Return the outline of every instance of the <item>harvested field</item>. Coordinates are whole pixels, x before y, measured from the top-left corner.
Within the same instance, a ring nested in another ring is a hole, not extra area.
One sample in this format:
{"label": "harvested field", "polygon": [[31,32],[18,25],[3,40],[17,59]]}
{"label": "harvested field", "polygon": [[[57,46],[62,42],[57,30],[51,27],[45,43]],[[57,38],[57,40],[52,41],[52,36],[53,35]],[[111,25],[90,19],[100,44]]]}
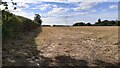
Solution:
{"label": "harvested field", "polygon": [[[88,26],[83,26],[79,27],[42,27],[42,32],[40,32],[40,28],[35,30],[36,31],[31,32],[28,34],[23,35],[20,39],[16,40],[17,41],[12,40],[9,42],[4,44],[3,49],[4,49],[3,52],[4,53],[3,57],[4,61],[3,60],[3,65],[14,65],[14,66],[18,65],[19,66],[24,65],[35,66],[33,65],[44,66],[67,66],[94,66],[98,65],[103,66],[115,65],[119,63],[118,58],[119,60],[118,46],[119,42],[118,41],[118,27],[112,26]],[[7,47],[8,46],[10,47]]]}

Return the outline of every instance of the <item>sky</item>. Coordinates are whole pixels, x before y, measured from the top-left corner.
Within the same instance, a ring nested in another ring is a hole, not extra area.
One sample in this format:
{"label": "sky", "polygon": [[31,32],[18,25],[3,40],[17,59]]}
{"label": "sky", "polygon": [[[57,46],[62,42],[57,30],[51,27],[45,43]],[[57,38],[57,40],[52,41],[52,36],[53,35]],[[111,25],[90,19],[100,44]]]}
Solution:
{"label": "sky", "polygon": [[[87,23],[89,22],[93,24],[93,23],[97,22],[98,19],[104,20],[108,19],[106,20],[117,20],[118,18],[118,4],[119,0],[14,0],[12,1],[17,3],[17,10],[13,10],[13,6],[11,2],[11,0],[2,0],[8,2],[8,7],[10,12],[16,15],[23,16],[33,20],[35,15],[36,14],[40,14],[41,16],[42,21],[43,21],[42,25],[55,25],[53,24],[60,25],[72,25],[77,22],[83,22]],[[3,9],[4,8],[1,4],[0,7],[0,9]]]}

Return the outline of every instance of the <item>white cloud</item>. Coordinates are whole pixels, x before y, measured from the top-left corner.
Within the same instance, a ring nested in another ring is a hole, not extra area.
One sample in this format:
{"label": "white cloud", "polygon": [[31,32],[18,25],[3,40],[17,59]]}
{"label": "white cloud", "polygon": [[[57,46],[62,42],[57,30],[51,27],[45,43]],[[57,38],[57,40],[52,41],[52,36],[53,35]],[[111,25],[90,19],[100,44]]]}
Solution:
{"label": "white cloud", "polygon": [[[8,3],[8,7],[9,11],[11,11],[15,8],[13,7],[17,7],[15,6],[11,3]],[[19,9],[20,9],[20,8],[19,7]]]}
{"label": "white cloud", "polygon": [[29,9],[34,9],[32,10],[36,9],[40,10],[38,9],[42,10],[46,10],[50,8],[50,9],[59,7],[57,5],[47,4],[40,4],[42,5],[38,5],[32,8]]}
{"label": "white cloud", "polygon": [[[21,2],[17,3],[17,6],[15,6],[10,2],[8,2],[8,7],[9,11],[17,11],[21,11],[23,9],[30,8],[28,7],[30,6],[25,3]],[[4,9],[4,6],[1,5],[0,8],[3,9]],[[17,7],[17,9],[15,10],[14,9],[14,7]]]}
{"label": "white cloud", "polygon": [[42,0],[40,1],[52,2],[119,2],[119,0]]}
{"label": "white cloud", "polygon": [[112,5],[108,7],[111,9],[119,8],[118,7],[118,5]]}
{"label": "white cloud", "polygon": [[53,8],[59,7],[56,5],[52,5]]}
{"label": "white cloud", "polygon": [[96,10],[92,10],[89,12],[96,12]]}
{"label": "white cloud", "polygon": [[34,13],[33,12],[29,12],[29,15],[28,12],[22,11],[12,11],[10,12],[16,15],[22,16],[33,20],[34,18]]}
{"label": "white cloud", "polygon": [[77,8],[74,8],[75,11],[84,10],[88,10],[98,4],[97,2],[81,2]]}
{"label": "white cloud", "polygon": [[119,2],[119,0],[68,0],[68,2]]}
{"label": "white cloud", "polygon": [[49,12],[47,13],[51,15],[54,14],[58,14],[65,11],[65,8],[52,8],[54,9]]}
{"label": "white cloud", "polygon": [[44,5],[39,5],[41,6],[40,9],[40,10],[44,10],[48,8],[49,8],[50,4],[42,4]]}
{"label": "white cloud", "polygon": [[[68,0],[13,0],[14,2],[18,2],[31,3],[39,3],[44,1],[45,2],[68,2]],[[10,0],[4,0],[2,1],[11,2],[11,0]]]}
{"label": "white cloud", "polygon": [[86,12],[68,12],[70,13],[66,13],[62,15],[60,15],[58,16],[65,17],[74,17],[84,15],[88,15],[90,13]]}
{"label": "white cloud", "polygon": [[[57,5],[47,4],[44,4],[40,5],[40,10],[45,10],[49,8],[53,9],[51,8],[57,8],[58,6]],[[36,8],[38,8],[37,6]]]}
{"label": "white cloud", "polygon": [[82,12],[84,13],[78,13],[78,15],[88,15],[90,13],[86,12]]}
{"label": "white cloud", "polygon": [[5,8],[5,6],[1,5],[0,6],[0,10],[6,9]]}
{"label": "white cloud", "polygon": [[[66,2],[64,3],[69,2],[119,2],[119,0],[13,0],[14,2],[18,2],[31,3],[39,3],[44,1],[45,2]],[[11,2],[11,0],[3,0],[1,1]]]}
{"label": "white cloud", "polygon": [[29,8],[29,5],[25,3],[21,2],[18,2],[17,5],[17,7],[22,8]]}
{"label": "white cloud", "polygon": [[42,24],[44,25],[45,24],[51,25],[58,24],[64,24],[64,20],[63,19],[65,18],[61,19],[63,18],[52,17],[48,17],[46,18],[42,18],[43,22]]}
{"label": "white cloud", "polygon": [[29,12],[29,13],[23,10],[24,9],[29,8],[29,5],[25,3],[21,2],[17,3],[17,7],[16,5],[17,9],[15,10],[13,10],[15,6],[13,6],[13,4],[9,2],[8,4],[8,8],[10,12],[16,15],[22,16],[30,19],[33,19],[34,15],[34,13],[33,12]]}
{"label": "white cloud", "polygon": [[[13,2],[17,2],[18,4],[18,2],[29,3],[38,3],[42,0],[13,0]],[[11,0],[2,0],[4,3],[4,1],[7,2],[11,2]]]}
{"label": "white cloud", "polygon": [[68,0],[42,0],[40,1],[49,2],[68,2]]}
{"label": "white cloud", "polygon": [[70,2],[103,2],[107,0],[105,0],[67,0]]}

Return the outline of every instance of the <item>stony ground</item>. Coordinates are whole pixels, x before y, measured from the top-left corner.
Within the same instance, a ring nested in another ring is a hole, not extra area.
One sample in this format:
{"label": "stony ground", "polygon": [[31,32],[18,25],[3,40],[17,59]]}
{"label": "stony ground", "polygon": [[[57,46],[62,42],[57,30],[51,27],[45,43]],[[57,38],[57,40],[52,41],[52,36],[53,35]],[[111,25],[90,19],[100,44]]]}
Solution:
{"label": "stony ground", "polygon": [[[12,65],[17,66],[21,65],[38,66],[74,66],[94,66],[98,65],[102,66],[111,65],[115,65],[119,62],[118,59],[119,59],[118,47],[119,42],[118,41],[118,27],[114,27],[110,26],[106,27],[97,27],[93,26],[89,27],[85,26],[83,27],[44,27],[36,29],[34,31],[27,33],[23,35],[17,40],[12,40],[8,42],[4,43],[3,48],[3,65]],[[42,32],[39,31],[42,30]]]}

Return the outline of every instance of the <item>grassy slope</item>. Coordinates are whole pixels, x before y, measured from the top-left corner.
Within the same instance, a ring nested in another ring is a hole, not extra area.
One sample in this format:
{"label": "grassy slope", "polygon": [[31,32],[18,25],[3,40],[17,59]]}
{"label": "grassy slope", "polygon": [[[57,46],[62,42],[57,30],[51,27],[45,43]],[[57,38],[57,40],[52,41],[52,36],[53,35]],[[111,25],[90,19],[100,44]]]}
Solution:
{"label": "grassy slope", "polygon": [[39,26],[33,21],[27,18],[25,18],[21,16],[17,16],[11,13],[6,11],[2,11],[2,19],[3,23],[2,26],[3,30],[2,28],[2,34],[3,40],[10,38],[11,39],[20,37],[19,36],[19,35],[25,32],[31,31],[33,29]]}

